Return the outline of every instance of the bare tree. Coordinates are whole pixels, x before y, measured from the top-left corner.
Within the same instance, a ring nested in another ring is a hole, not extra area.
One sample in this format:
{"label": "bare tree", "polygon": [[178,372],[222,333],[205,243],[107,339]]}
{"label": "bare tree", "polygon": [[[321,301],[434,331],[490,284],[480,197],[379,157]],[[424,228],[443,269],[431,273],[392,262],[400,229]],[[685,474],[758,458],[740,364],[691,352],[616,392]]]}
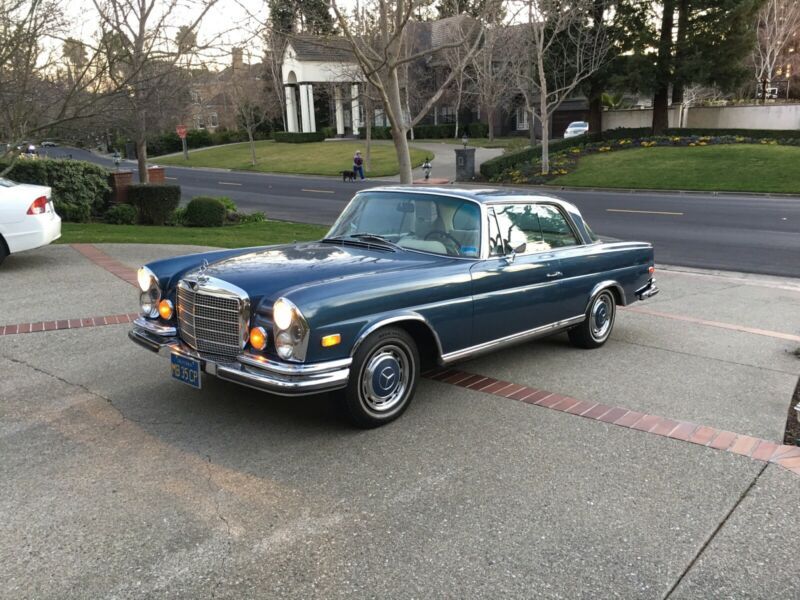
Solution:
{"label": "bare tree", "polygon": [[591,20],[593,0],[523,0],[527,15],[525,23],[519,26],[516,37],[516,43],[510,53],[514,60],[517,85],[524,99],[528,112],[538,120],[542,128],[541,153],[542,173],[549,173],[549,148],[550,126],[553,114],[566,99],[587,79],[603,65],[608,54],[609,44],[602,23],[592,27],[586,25]]}
{"label": "bare tree", "polygon": [[[411,17],[417,5],[411,0],[372,0],[371,13],[378,15],[376,28],[366,36],[359,36],[350,20],[340,8],[336,0],[331,0],[331,6],[335,14],[338,24],[352,48],[362,74],[378,93],[389,121],[400,170],[401,183],[412,183],[412,170],[407,135],[408,131],[425,117],[454,79],[457,72],[452,69],[415,115],[405,113],[401,80],[404,68],[408,64],[425,58],[435,53],[461,45],[467,45],[470,49],[465,53],[464,62],[460,65],[461,69],[478,49],[482,36],[481,26],[478,22],[468,36],[464,36],[454,42],[427,48],[415,48],[408,32]],[[406,49],[405,44],[411,44],[411,50]]]}
{"label": "bare tree", "polygon": [[766,95],[766,87],[773,79],[779,66],[779,62],[785,58],[784,53],[790,42],[800,31],[800,3],[796,0],[766,0],[758,15],[756,23],[757,37],[757,42],[753,57],[756,79],[760,83],[762,97]]}
{"label": "bare tree", "polygon": [[[0,138],[8,143],[0,155],[16,155],[16,149],[20,142],[57,128],[63,128],[101,114],[117,99],[119,89],[107,81],[105,65],[96,49],[66,36],[69,25],[62,12],[59,1],[51,0],[0,0]],[[8,172],[10,165],[0,175]]]}
{"label": "bare tree", "polygon": [[[136,147],[140,182],[148,183],[147,154],[148,109],[155,96],[162,92],[166,79],[178,68],[180,59],[199,48],[188,46],[196,43],[196,32],[202,20],[217,0],[93,0],[99,15],[103,32],[101,45],[109,66],[108,72],[114,86],[128,90],[126,96],[134,121],[133,128]],[[190,22],[178,25],[172,21],[174,14],[179,6],[193,15]]]}
{"label": "bare tree", "polygon": [[472,83],[472,89],[480,106],[487,118],[489,139],[494,140],[494,127],[497,111],[501,110],[508,104],[514,85],[514,67],[515,62],[509,55],[509,43],[511,30],[501,25],[494,25],[486,28],[483,47],[474,56],[467,71],[467,75]]}
{"label": "bare tree", "polygon": [[237,117],[238,125],[245,129],[247,134],[251,152],[251,165],[256,166],[255,134],[258,128],[265,123],[278,117],[282,109],[274,94],[268,94],[261,76],[264,68],[269,69],[267,65],[252,65],[249,60],[244,64],[238,67],[232,67],[225,93],[228,97]]}

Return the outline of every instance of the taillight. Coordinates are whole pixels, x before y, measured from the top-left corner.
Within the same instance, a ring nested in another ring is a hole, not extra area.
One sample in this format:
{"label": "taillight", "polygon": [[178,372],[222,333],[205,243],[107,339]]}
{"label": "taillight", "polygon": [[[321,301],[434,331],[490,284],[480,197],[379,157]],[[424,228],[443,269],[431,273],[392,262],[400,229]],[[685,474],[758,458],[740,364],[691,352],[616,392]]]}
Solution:
{"label": "taillight", "polygon": [[650,266],[648,270],[648,271],[650,275],[654,274],[655,270],[655,268],[654,266]]}
{"label": "taillight", "polygon": [[45,213],[46,211],[48,201],[45,196],[41,196],[32,203],[27,211],[27,215],[33,215]]}

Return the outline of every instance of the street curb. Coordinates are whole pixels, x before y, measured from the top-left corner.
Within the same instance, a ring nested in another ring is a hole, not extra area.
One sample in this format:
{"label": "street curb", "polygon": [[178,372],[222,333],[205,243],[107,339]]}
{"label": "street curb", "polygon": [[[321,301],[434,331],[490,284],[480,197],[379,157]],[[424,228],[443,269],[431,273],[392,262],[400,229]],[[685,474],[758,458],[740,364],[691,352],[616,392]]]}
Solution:
{"label": "street curb", "polygon": [[536,188],[552,191],[619,193],[631,194],[646,193],[670,195],[705,196],[711,195],[717,197],[756,197],[771,198],[794,199],[800,200],[800,194],[770,193],[726,191],[677,190],[641,188],[636,189],[630,188],[611,188],[566,186],[509,184],[501,187],[518,187],[524,189]]}

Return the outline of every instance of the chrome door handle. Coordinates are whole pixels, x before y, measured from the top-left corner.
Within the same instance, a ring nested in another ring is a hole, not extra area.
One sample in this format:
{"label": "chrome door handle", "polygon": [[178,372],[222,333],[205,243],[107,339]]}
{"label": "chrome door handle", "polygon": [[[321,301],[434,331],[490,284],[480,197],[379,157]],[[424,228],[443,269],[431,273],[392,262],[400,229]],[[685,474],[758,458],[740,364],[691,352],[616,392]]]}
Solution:
{"label": "chrome door handle", "polygon": [[553,278],[560,277],[564,274],[562,272],[558,271],[554,272],[545,274],[549,278]]}

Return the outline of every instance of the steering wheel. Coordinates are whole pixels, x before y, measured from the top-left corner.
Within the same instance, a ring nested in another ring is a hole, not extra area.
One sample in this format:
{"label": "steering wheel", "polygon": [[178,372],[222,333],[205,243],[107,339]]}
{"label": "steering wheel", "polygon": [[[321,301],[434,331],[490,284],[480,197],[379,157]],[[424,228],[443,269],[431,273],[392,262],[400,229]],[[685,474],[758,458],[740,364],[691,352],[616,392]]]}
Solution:
{"label": "steering wheel", "polygon": [[426,241],[432,238],[438,238],[444,245],[448,255],[458,256],[461,252],[461,243],[449,233],[441,230],[431,230],[424,238]]}

